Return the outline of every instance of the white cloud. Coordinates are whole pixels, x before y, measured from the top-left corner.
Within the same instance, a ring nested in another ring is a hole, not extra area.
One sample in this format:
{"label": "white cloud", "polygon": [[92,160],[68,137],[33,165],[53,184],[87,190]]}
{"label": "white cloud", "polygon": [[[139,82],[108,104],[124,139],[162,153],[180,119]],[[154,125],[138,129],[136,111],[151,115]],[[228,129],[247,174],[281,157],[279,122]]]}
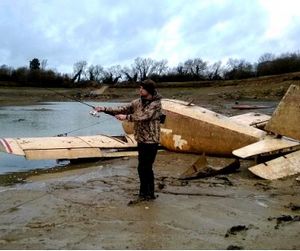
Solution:
{"label": "white cloud", "polygon": [[73,64],[80,60],[85,60],[90,64],[100,64],[106,67],[118,64],[129,65],[138,57],[150,57],[157,60],[167,59],[171,67],[190,58],[200,57],[204,60],[211,62],[231,58],[241,58],[254,62],[264,53],[269,52],[276,54],[298,51],[299,47],[298,43],[300,34],[300,17],[298,13],[300,1],[286,0],[156,0],[116,0],[112,1],[106,0],[61,0],[24,0],[20,1],[0,0],[0,64],[5,64],[15,67],[27,65],[32,58],[48,59],[48,67],[64,72],[72,72]]}
{"label": "white cloud", "polygon": [[263,38],[266,40],[277,39],[281,39],[290,32],[290,28],[292,27],[295,22],[299,24],[300,20],[299,12],[300,8],[300,1],[290,0],[283,1],[277,0],[261,0],[260,3],[263,8],[268,19],[267,22],[267,28]]}
{"label": "white cloud", "polygon": [[180,48],[182,44],[182,39],[180,29],[181,31],[181,18],[177,16],[178,17],[176,17],[172,19],[163,26],[158,34],[157,34],[159,38],[157,43],[154,49],[148,56],[154,59],[158,60],[167,59],[169,63],[170,66],[174,66],[182,59],[181,52],[182,54],[184,49],[182,50],[178,50],[178,48]]}

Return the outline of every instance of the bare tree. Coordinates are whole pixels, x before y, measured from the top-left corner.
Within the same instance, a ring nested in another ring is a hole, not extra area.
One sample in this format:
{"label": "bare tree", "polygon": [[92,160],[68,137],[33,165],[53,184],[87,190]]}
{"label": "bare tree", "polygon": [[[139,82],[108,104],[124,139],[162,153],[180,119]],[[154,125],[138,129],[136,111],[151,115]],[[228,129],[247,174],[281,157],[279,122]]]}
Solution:
{"label": "bare tree", "polygon": [[125,79],[130,82],[137,82],[138,77],[138,73],[136,69],[132,67],[130,68],[125,66],[122,70],[122,72],[125,76]]}
{"label": "bare tree", "polygon": [[154,62],[153,69],[153,70],[152,74],[156,74],[160,76],[168,71],[168,61],[166,60],[160,60],[162,61],[158,61]]}
{"label": "bare tree", "polygon": [[242,68],[240,67],[244,64],[245,60],[241,59],[237,59],[229,58],[226,65],[226,70],[229,71],[236,69]]}
{"label": "bare tree", "polygon": [[137,73],[138,73],[138,79],[140,80],[144,80],[148,78],[151,78],[151,76],[156,75],[160,76],[162,74],[168,70],[167,61],[167,60],[156,61],[150,58],[141,58],[139,57],[134,60],[134,64],[132,66],[134,74]]}
{"label": "bare tree", "polygon": [[241,79],[246,78],[253,77],[255,74],[253,70],[253,65],[243,59],[232,59],[230,58],[227,63],[227,68],[224,72],[224,75],[225,79]]}
{"label": "bare tree", "polygon": [[271,53],[265,53],[259,57],[258,62],[259,63],[267,62],[269,61],[273,61],[275,59],[275,55]]}
{"label": "bare tree", "polygon": [[95,81],[100,82],[101,80],[102,75],[103,77],[104,72],[104,68],[100,65],[95,65],[93,71],[94,69],[93,73],[95,78]]}
{"label": "bare tree", "polygon": [[43,59],[41,62],[41,69],[44,70],[46,69],[47,63],[47,59]]}
{"label": "bare tree", "polygon": [[186,61],[185,62],[183,67],[185,72],[194,76],[202,78],[205,76],[205,71],[207,68],[207,62],[205,62],[201,59],[200,58],[196,58],[194,59],[190,59]]}
{"label": "bare tree", "polygon": [[76,81],[76,78],[78,83],[79,81],[80,83],[81,79],[82,74],[85,74],[85,70],[87,66],[87,62],[83,60],[84,61],[79,61],[75,63],[73,67],[74,75],[74,76],[71,81],[74,82]]}
{"label": "bare tree", "polygon": [[88,79],[91,81],[95,81],[94,68],[96,67],[92,65],[90,65],[87,70],[88,75]]}
{"label": "bare tree", "polygon": [[116,84],[122,76],[122,70],[120,65],[116,65],[111,67],[110,67],[106,70],[104,72],[102,80],[103,83],[112,84]]}
{"label": "bare tree", "polygon": [[150,58],[141,58],[139,57],[135,59],[134,62],[133,69],[134,67],[137,71],[139,76],[138,76],[140,80],[144,80],[148,78],[152,73],[154,64],[156,62]]}
{"label": "bare tree", "polygon": [[100,82],[102,78],[104,75],[104,68],[100,65],[90,65],[86,71],[88,73],[86,74],[88,79],[91,81],[93,81]]}
{"label": "bare tree", "polygon": [[177,67],[176,68],[176,73],[179,75],[183,75],[187,74],[187,70],[186,69],[182,63],[179,63]]}
{"label": "bare tree", "polygon": [[213,80],[217,80],[222,79],[221,74],[221,67],[222,63],[223,62],[219,61],[212,64],[213,65],[208,66],[207,71],[207,75],[208,79]]}

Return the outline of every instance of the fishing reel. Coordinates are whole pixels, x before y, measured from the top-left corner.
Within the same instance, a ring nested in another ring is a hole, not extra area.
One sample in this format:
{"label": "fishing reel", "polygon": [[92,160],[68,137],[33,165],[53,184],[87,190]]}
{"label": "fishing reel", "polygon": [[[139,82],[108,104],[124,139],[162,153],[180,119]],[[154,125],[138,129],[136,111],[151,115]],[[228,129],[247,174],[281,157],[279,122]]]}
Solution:
{"label": "fishing reel", "polygon": [[88,113],[94,117],[100,117],[100,113],[98,111],[94,110],[93,110]]}

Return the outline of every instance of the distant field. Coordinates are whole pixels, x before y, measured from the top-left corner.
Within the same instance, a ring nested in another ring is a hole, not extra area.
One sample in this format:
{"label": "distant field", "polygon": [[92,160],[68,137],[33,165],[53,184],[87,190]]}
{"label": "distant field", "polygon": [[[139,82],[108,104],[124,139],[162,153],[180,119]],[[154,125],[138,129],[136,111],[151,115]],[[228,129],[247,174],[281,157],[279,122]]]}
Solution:
{"label": "distant field", "polygon": [[[193,102],[202,105],[206,103],[219,103],[225,100],[256,99],[265,100],[271,99],[280,100],[288,88],[292,84],[300,84],[300,72],[295,73],[247,79],[243,80],[213,81],[177,82],[171,82],[157,83],[157,87],[160,93],[163,97],[168,98],[179,99]],[[83,100],[106,101],[122,101],[126,102],[138,97],[138,85],[119,85],[108,88],[103,94],[97,95],[92,95],[94,88],[53,88],[52,91],[45,88],[25,87],[18,86],[14,83],[0,82],[0,105],[18,105],[49,101],[69,101],[69,98],[61,96],[64,95]],[[56,92],[63,94],[59,95]]]}

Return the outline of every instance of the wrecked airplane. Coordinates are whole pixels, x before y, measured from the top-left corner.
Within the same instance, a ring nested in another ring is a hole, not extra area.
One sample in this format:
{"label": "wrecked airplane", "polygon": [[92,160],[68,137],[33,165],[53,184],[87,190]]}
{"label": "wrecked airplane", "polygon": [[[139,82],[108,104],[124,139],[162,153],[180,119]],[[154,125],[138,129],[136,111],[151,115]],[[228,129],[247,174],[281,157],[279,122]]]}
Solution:
{"label": "wrecked airplane", "polygon": [[300,85],[291,85],[284,96],[267,123],[264,129],[269,134],[262,141],[245,147],[240,149],[236,149],[233,153],[236,157],[243,158],[254,157],[262,155],[263,156],[282,155],[279,157],[274,159],[249,168],[249,170],[259,177],[270,180],[277,179],[296,174],[300,172],[300,132],[299,128],[300,122]]}
{"label": "wrecked airplane", "polygon": [[[161,130],[161,147],[171,151],[204,154],[218,156],[234,156],[242,159],[247,158],[256,158],[260,156],[273,156],[282,155],[279,160],[275,159],[249,168],[255,175],[265,179],[275,179],[299,173],[300,169],[300,136],[299,132],[300,116],[300,87],[292,84],[271,117],[263,114],[251,113],[230,117],[217,113],[196,105],[182,101],[169,99],[162,99],[162,107],[166,118]],[[74,159],[85,158],[116,157],[136,155],[136,148],[137,144],[132,135],[133,129],[132,123],[124,122],[123,126],[126,136],[112,137],[103,135],[74,137],[51,137],[29,138],[6,138],[0,139],[0,151],[12,154],[21,155],[29,159]]]}

